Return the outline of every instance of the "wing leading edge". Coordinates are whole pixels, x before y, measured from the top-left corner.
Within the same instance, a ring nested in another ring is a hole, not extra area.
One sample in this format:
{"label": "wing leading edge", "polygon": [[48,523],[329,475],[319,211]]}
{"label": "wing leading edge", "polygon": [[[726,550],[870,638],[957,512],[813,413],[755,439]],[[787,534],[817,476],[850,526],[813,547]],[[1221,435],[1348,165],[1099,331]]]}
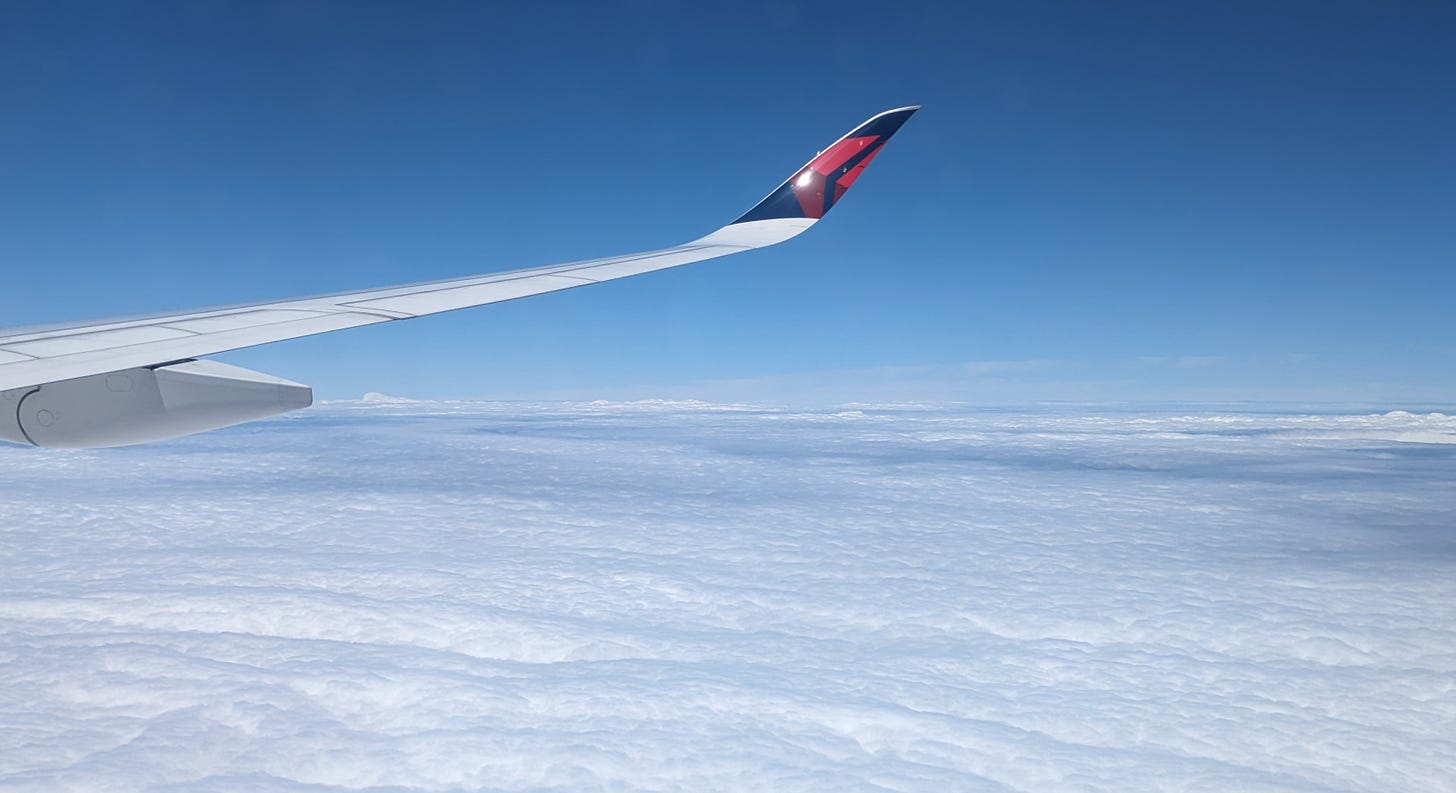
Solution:
{"label": "wing leading edge", "polygon": [[[28,397],[57,383],[139,370],[147,372],[216,353],[326,332],[505,301],[669,268],[777,244],[800,234],[815,223],[839,200],[886,142],[919,107],[913,106],[881,112],[833,143],[737,220],[697,240],[665,249],[592,260],[377,289],[134,318],[126,318],[38,328],[0,329],[0,437],[35,443],[25,427],[25,403],[39,404]],[[5,432],[12,420],[21,431]],[[298,407],[296,395],[289,398],[290,407]]]}

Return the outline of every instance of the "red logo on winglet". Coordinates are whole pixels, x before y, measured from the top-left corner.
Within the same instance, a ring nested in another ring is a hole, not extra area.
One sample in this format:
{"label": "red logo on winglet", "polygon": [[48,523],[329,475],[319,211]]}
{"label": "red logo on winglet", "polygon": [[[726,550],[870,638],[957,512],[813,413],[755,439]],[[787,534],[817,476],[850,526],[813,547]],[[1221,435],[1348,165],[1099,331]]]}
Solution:
{"label": "red logo on winglet", "polygon": [[[818,219],[843,195],[858,177],[866,165],[878,152],[872,151],[850,167],[847,163],[880,140],[880,136],[873,135],[840,140],[814,158],[807,167],[792,181],[792,189],[806,217]],[[830,200],[825,201],[825,184],[833,180],[834,186]]]}

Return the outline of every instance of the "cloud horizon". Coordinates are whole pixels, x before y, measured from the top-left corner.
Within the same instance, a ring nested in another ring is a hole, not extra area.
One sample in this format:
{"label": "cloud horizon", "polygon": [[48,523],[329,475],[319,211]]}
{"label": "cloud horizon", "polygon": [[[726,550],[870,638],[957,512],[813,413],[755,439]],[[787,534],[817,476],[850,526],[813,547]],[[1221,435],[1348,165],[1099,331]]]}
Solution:
{"label": "cloud horizon", "polygon": [[481,403],[415,402],[381,396],[153,446],[64,453],[0,447],[7,480],[0,519],[6,573],[0,599],[0,790],[1035,790],[1439,790],[1456,764],[1456,538],[1448,517],[1456,512],[1456,418],[1440,413],[1291,412],[1287,409],[879,406],[811,410],[695,402]]}

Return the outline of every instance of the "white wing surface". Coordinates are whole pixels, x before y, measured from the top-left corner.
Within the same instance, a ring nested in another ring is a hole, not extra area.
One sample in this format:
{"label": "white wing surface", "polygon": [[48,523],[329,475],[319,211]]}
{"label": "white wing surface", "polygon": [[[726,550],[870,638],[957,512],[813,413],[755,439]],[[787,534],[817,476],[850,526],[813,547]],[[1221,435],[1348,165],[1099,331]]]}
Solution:
{"label": "white wing surface", "polygon": [[621,278],[777,244],[807,230],[843,195],[882,146],[917,108],[907,107],[878,114],[832,144],[736,221],[692,242],[655,251],[418,284],[204,310],[42,327],[0,330],[0,439],[43,446],[109,446],[153,440],[232,424],[308,405],[312,397],[306,386],[198,359],[216,353],[326,332],[488,304]]}

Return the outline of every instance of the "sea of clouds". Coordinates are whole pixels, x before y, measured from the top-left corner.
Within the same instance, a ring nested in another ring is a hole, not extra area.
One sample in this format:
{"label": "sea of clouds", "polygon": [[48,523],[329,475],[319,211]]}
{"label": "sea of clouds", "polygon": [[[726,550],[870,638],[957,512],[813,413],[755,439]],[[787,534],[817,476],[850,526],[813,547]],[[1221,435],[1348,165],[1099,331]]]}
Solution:
{"label": "sea of clouds", "polygon": [[377,398],[157,445],[105,451],[0,451],[0,790],[155,791],[529,790],[938,791],[964,790],[1433,791],[1456,789],[1456,418],[1433,414],[1207,409],[990,408],[895,406],[802,410],[694,403],[415,403]]}

